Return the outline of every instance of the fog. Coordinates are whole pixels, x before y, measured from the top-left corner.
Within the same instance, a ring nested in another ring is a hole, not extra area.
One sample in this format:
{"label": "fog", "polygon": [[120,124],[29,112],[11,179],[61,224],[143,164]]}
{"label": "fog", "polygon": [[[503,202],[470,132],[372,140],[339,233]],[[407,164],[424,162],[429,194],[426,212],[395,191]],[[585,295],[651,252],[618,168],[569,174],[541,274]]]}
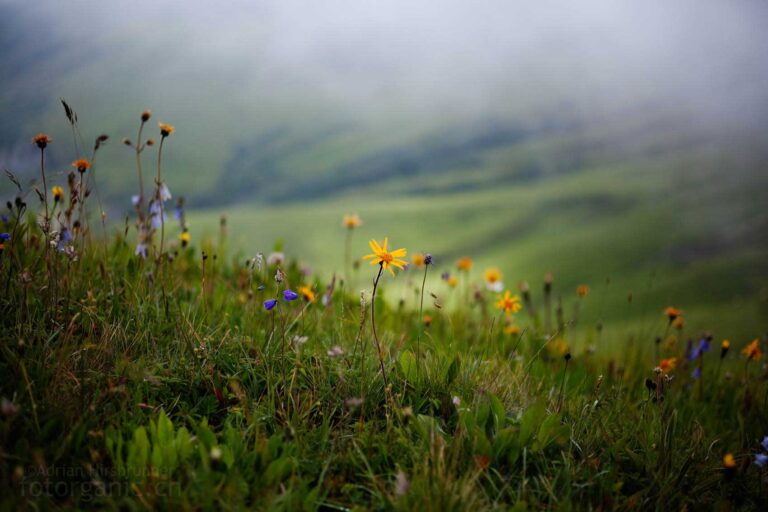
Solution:
{"label": "fog", "polygon": [[[661,100],[730,118],[764,111],[768,73],[768,37],[765,30],[768,8],[764,2],[564,1],[517,2],[490,0],[467,2],[441,0],[376,2],[371,0],[306,2],[292,0],[208,2],[108,1],[79,0],[63,2],[4,2],[4,26],[22,23],[45,48],[54,49],[33,71],[37,81],[88,70],[95,57],[119,64],[83,77],[87,88],[91,78],[142,81],[150,88],[166,85],[182,95],[190,88],[209,89],[254,101],[307,102],[372,115],[385,107],[422,115],[447,110],[476,115],[507,108],[515,112],[557,108],[564,103],[585,113]],[[20,48],[21,59],[30,48]]]}

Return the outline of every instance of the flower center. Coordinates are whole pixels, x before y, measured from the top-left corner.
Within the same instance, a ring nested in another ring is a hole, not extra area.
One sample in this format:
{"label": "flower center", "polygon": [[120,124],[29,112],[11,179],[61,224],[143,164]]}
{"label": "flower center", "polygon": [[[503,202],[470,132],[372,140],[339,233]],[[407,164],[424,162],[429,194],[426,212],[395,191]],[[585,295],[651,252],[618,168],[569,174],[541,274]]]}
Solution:
{"label": "flower center", "polygon": [[383,262],[390,263],[393,261],[394,258],[391,253],[385,252],[380,255],[380,257]]}

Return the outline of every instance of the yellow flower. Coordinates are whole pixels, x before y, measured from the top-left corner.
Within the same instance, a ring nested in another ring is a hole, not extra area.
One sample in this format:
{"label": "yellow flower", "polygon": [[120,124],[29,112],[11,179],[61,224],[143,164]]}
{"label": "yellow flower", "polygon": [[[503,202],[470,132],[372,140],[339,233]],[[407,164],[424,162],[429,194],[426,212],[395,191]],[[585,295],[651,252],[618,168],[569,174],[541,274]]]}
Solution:
{"label": "yellow flower", "polygon": [[425,260],[424,254],[420,253],[416,253],[411,257],[412,262],[415,267],[420,268],[424,266]]}
{"label": "yellow flower", "polygon": [[578,296],[583,298],[584,297],[588,294],[589,290],[589,286],[585,285],[579,285],[576,291]]}
{"label": "yellow flower", "polygon": [[665,314],[669,319],[670,323],[674,321],[676,318],[682,314],[682,311],[672,306],[670,306],[665,309]]}
{"label": "yellow flower", "polygon": [[560,337],[552,341],[550,345],[550,351],[562,355],[568,353],[569,349],[568,345],[564,339]]}
{"label": "yellow flower", "polygon": [[58,202],[62,200],[64,192],[62,187],[60,186],[53,186],[52,189],[52,194],[55,202]]}
{"label": "yellow flower", "polygon": [[458,278],[455,276],[450,276],[447,281],[448,284],[451,288],[455,288],[458,284]]}
{"label": "yellow flower", "polygon": [[674,369],[676,365],[677,361],[677,357],[670,357],[672,358],[662,359],[658,366],[664,373],[668,373]]}
{"label": "yellow flower", "polygon": [[502,273],[499,269],[494,267],[495,268],[490,268],[485,270],[484,274],[484,278],[487,284],[492,285],[500,281],[502,277]]}
{"label": "yellow flower", "polygon": [[520,333],[520,327],[515,324],[509,324],[504,327],[503,333],[510,335],[516,335]]}
{"label": "yellow flower", "polygon": [[300,286],[298,289],[299,294],[303,297],[306,302],[312,303],[315,301],[316,297],[315,293],[310,287],[306,286]]}
{"label": "yellow flower", "polygon": [[423,318],[424,325],[427,327],[430,327],[433,321],[433,318],[429,315],[424,315]]}
{"label": "yellow flower", "polygon": [[167,137],[173,133],[175,132],[175,127],[169,124],[161,122],[160,123],[159,121],[158,126],[160,129],[162,137]]}
{"label": "yellow flower", "polygon": [[183,247],[186,247],[191,240],[191,236],[189,232],[185,230],[185,231],[181,233],[180,237],[182,244]]}
{"label": "yellow flower", "polygon": [[473,262],[470,258],[465,256],[461,258],[456,262],[456,266],[458,270],[463,271],[470,271],[473,265]]}
{"label": "yellow flower", "polygon": [[677,317],[674,321],[673,323],[673,327],[679,330],[683,328],[684,326],[684,321],[683,317]]}
{"label": "yellow flower", "polygon": [[730,341],[726,339],[722,341],[721,345],[721,349],[728,350],[730,347]]}
{"label": "yellow flower", "polygon": [[503,295],[499,295],[496,305],[496,308],[502,310],[507,314],[512,313],[518,312],[521,308],[520,300],[517,295],[512,296],[508,289]]}
{"label": "yellow flower", "polygon": [[363,223],[361,219],[357,213],[352,214],[344,214],[342,225],[349,229],[354,229],[360,227]]}
{"label": "yellow flower", "polygon": [[37,145],[40,149],[44,149],[47,145],[53,141],[48,135],[43,133],[40,133],[32,138],[33,143]]}
{"label": "yellow flower", "polygon": [[762,357],[762,352],[759,345],[759,340],[755,339],[741,351],[746,356],[748,360],[760,360]]}
{"label": "yellow flower", "polygon": [[363,256],[363,259],[369,259],[372,265],[380,264],[384,270],[388,270],[394,276],[393,266],[403,270],[407,262],[401,259],[407,255],[406,249],[402,248],[392,251],[388,251],[388,238],[385,237],[382,245],[379,245],[377,241],[373,239],[369,241],[369,245],[373,253]]}
{"label": "yellow flower", "polygon": [[78,159],[72,163],[72,166],[76,168],[78,172],[83,173],[87,171],[91,166],[91,163],[86,159]]}
{"label": "yellow flower", "polygon": [[736,462],[734,457],[730,452],[725,454],[723,458],[723,463],[724,467],[728,469],[732,469],[736,467]]}

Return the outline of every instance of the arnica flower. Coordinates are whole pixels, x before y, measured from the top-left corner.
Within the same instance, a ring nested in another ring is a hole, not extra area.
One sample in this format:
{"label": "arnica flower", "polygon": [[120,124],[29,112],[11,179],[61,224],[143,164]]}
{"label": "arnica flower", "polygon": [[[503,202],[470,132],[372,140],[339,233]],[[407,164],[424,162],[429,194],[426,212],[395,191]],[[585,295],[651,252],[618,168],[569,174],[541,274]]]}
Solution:
{"label": "arnica flower", "polygon": [[306,302],[310,303],[314,303],[316,299],[316,295],[312,289],[308,286],[299,286],[298,291]]}
{"label": "arnica flower", "polygon": [[373,239],[369,241],[369,245],[373,253],[363,256],[363,259],[368,259],[372,265],[380,264],[384,270],[388,270],[394,276],[393,266],[403,270],[408,263],[401,259],[407,255],[406,249],[402,248],[392,251],[388,251],[388,238],[385,237],[382,245],[379,245],[377,241]]}
{"label": "arnica flower", "polygon": [[675,319],[673,323],[673,327],[679,330],[683,329],[685,322],[684,323],[684,319],[681,315]]}
{"label": "arnica flower", "polygon": [[494,267],[486,269],[484,273],[484,278],[487,289],[497,292],[501,292],[503,288],[503,284],[501,281],[502,277],[502,273],[499,269]]}
{"label": "arnica flower", "polygon": [[452,275],[448,277],[447,281],[448,285],[452,288],[455,288],[458,284],[458,278],[455,276]]}
{"label": "arnica flower", "polygon": [[723,460],[723,464],[726,469],[734,469],[736,466],[736,462],[734,456],[729,452],[724,455]]}
{"label": "arnica flower", "polygon": [[52,194],[55,202],[59,202],[63,199],[64,191],[62,187],[60,186],[53,186],[52,189]]}
{"label": "arnica flower", "polygon": [[722,341],[721,346],[721,350],[720,359],[724,358],[727,354],[730,348],[730,341],[726,339]]}
{"label": "arnica flower", "polygon": [[360,227],[363,223],[361,219],[357,213],[351,214],[345,214],[343,218],[342,225],[347,228],[351,230]]}
{"label": "arnica flower", "polygon": [[682,314],[682,311],[672,306],[670,306],[665,309],[665,314],[668,318],[670,323],[671,323],[678,317]]}
{"label": "arnica flower", "polygon": [[283,293],[283,297],[285,301],[291,301],[295,300],[299,297],[297,293],[289,289],[285,289]]}
{"label": "arnica flower", "polygon": [[158,126],[160,129],[162,137],[167,137],[171,135],[171,134],[175,132],[175,127],[169,124],[161,122],[160,123],[159,121]]}
{"label": "arnica flower", "polygon": [[32,142],[37,145],[41,149],[45,149],[48,144],[52,142],[52,139],[48,135],[43,133],[39,133],[32,138]]}
{"label": "arnica flower", "polygon": [[520,334],[521,330],[519,326],[515,324],[510,324],[505,326],[503,330],[504,334],[511,335],[515,335]]}
{"label": "arnica flower", "polygon": [[189,243],[191,241],[191,237],[190,232],[186,230],[182,232],[180,236],[182,247],[186,247]]}
{"label": "arnica flower", "polygon": [[503,295],[499,295],[496,305],[496,308],[502,310],[506,313],[514,313],[518,312],[521,308],[520,300],[517,295],[511,295],[508,289]]}
{"label": "arnica flower", "polygon": [[72,163],[72,167],[75,167],[81,174],[86,172],[91,166],[91,164],[89,160],[82,158],[84,159],[79,159],[75,161]]}
{"label": "arnica flower", "polygon": [[576,290],[578,296],[582,298],[586,296],[589,292],[590,288],[586,285],[579,285]]}
{"label": "arnica flower", "polygon": [[270,311],[277,305],[278,301],[275,299],[269,299],[263,302],[265,310]]}
{"label": "arnica flower", "polygon": [[665,373],[671,372],[675,367],[677,363],[677,357],[672,357],[670,358],[662,359],[659,363],[658,367]]}
{"label": "arnica flower", "polygon": [[760,360],[762,357],[762,352],[759,345],[759,340],[755,339],[741,351],[746,356],[748,360]]}
{"label": "arnica flower", "polygon": [[456,261],[456,266],[459,271],[463,271],[467,272],[470,271],[473,265],[471,258],[465,256]]}
{"label": "arnica flower", "polygon": [[423,322],[426,327],[430,327],[433,322],[433,317],[429,315],[424,315],[422,321],[423,319]]}
{"label": "arnica flower", "polygon": [[762,468],[766,467],[767,464],[768,466],[768,455],[764,454],[756,454],[754,463],[758,466]]}
{"label": "arnica flower", "polygon": [[413,264],[416,268],[420,268],[424,266],[425,264],[425,258],[424,254],[420,253],[416,253],[412,256],[411,260]]}

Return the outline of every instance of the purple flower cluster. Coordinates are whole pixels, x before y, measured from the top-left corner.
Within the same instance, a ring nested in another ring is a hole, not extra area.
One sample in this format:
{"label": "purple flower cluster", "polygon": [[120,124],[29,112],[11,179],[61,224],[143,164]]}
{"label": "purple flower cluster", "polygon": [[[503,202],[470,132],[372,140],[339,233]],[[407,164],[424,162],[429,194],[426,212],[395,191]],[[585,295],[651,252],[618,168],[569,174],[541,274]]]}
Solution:
{"label": "purple flower cluster", "polygon": [[[297,293],[289,289],[285,289],[283,293],[283,299],[286,301],[291,301],[295,300],[299,297]],[[267,300],[263,303],[265,310],[270,311],[278,304],[278,300],[273,298]]]}

